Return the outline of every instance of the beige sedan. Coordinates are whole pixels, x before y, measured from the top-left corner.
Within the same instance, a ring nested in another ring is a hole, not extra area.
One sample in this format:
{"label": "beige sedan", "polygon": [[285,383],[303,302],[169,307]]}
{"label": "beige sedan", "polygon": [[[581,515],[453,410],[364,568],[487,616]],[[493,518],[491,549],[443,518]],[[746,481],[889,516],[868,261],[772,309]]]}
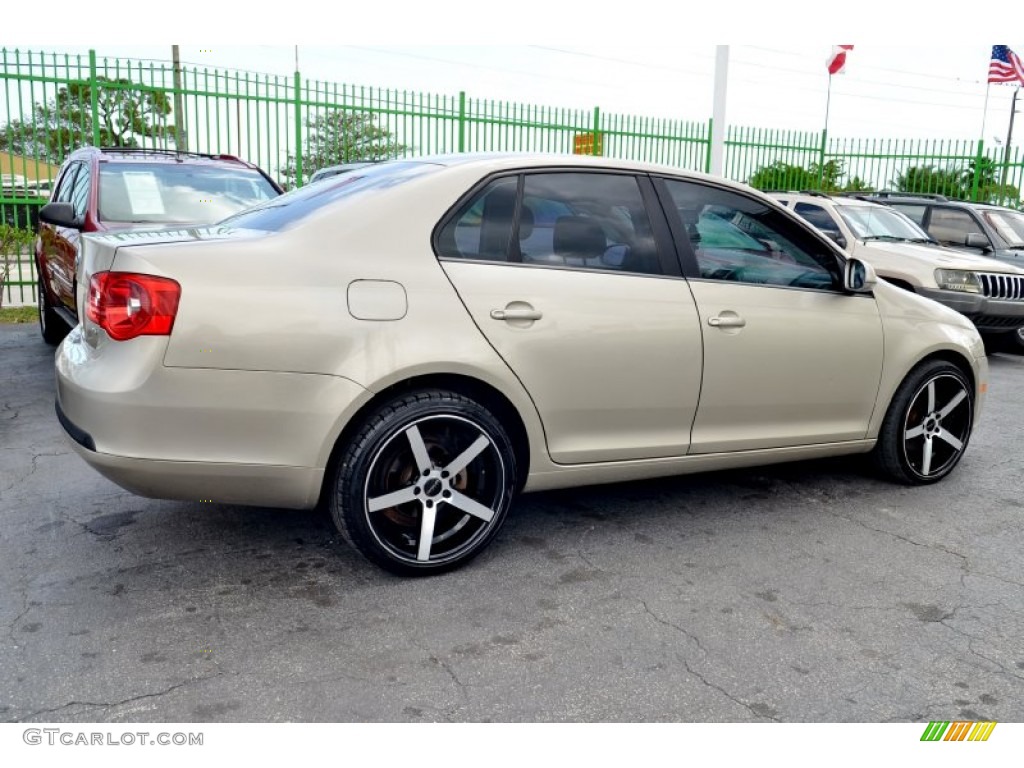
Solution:
{"label": "beige sedan", "polygon": [[371,561],[398,573],[427,574],[462,565],[496,536],[516,493],[848,454],[872,453],[879,467],[898,482],[933,483],[951,472],[964,453],[987,386],[983,344],[971,322],[952,310],[876,280],[871,266],[843,256],[834,244],[773,201],[743,185],[647,164],[568,156],[462,155],[373,165],[293,192],[206,229],[86,237],[78,275],[80,323],[57,352],[58,417],[76,449],[93,467],[126,489],[151,497],[329,510],[342,535]]}

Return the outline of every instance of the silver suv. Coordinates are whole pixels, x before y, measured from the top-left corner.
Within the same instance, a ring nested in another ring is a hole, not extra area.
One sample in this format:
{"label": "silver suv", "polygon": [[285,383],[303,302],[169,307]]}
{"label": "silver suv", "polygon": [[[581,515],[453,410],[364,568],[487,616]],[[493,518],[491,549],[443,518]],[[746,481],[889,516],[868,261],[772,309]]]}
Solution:
{"label": "silver suv", "polygon": [[935,300],[964,314],[973,321],[990,349],[1003,349],[1009,343],[1024,352],[1024,270],[1001,261],[941,246],[908,217],[890,207],[854,198],[832,197],[819,193],[772,193],[774,197],[835,241],[847,254],[873,264],[878,276],[900,287]]}

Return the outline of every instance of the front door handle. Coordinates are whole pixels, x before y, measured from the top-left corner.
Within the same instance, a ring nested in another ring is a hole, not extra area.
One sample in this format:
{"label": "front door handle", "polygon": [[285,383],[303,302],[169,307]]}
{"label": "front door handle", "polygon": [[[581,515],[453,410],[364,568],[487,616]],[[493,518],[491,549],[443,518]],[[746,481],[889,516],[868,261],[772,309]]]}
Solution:
{"label": "front door handle", "polygon": [[718,328],[740,328],[745,327],[746,323],[745,319],[733,312],[723,312],[719,316],[707,318],[708,325]]}
{"label": "front door handle", "polygon": [[532,308],[528,309],[506,309],[502,310],[496,309],[490,311],[490,318],[497,320],[512,320],[533,321],[540,320],[543,316],[541,311]]}

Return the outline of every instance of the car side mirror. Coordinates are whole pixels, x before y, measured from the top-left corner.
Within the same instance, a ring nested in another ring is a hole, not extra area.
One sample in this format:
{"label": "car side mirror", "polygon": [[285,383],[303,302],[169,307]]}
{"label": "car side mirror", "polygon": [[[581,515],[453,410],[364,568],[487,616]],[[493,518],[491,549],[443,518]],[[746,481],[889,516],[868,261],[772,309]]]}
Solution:
{"label": "car side mirror", "polygon": [[858,259],[849,259],[846,263],[844,274],[844,290],[850,293],[869,293],[877,285],[878,279],[874,268],[869,264]]}
{"label": "car side mirror", "polygon": [[986,251],[991,250],[991,244],[989,240],[984,234],[973,232],[966,234],[964,245],[971,248],[977,248]]}
{"label": "car side mirror", "polygon": [[74,209],[71,203],[65,202],[52,202],[42,206],[39,212],[39,220],[52,225],[57,226],[81,230],[84,223],[75,216]]}

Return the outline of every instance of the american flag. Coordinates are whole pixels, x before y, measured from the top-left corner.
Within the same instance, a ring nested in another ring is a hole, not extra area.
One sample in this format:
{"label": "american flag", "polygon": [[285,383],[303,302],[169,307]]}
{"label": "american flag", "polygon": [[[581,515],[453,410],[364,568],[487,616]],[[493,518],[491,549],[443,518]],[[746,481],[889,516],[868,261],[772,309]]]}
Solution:
{"label": "american flag", "polygon": [[1006,45],[994,45],[992,49],[992,56],[989,68],[988,83],[1013,83],[1024,84],[1024,65],[1019,57]]}

